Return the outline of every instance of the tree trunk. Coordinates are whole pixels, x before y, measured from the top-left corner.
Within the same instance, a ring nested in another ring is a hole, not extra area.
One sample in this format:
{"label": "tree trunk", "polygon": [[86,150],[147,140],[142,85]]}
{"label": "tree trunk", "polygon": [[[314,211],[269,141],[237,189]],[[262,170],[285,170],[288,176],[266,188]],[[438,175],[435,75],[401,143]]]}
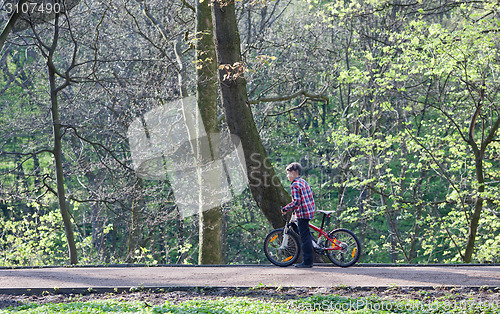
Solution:
{"label": "tree trunk", "polygon": [[[498,117],[484,140],[482,141],[480,146],[477,145],[473,138],[474,134],[474,129],[477,117],[480,115],[480,110],[482,106],[478,106],[471,120],[469,127],[469,144],[472,148],[474,152],[475,160],[477,184],[478,184],[477,197],[476,197],[474,209],[469,226],[469,231],[466,249],[464,256],[464,263],[471,263],[480,217],[482,212],[484,200],[483,195],[485,191],[485,180],[483,164],[483,160],[487,147],[493,140],[500,126],[500,117]],[[480,94],[481,104],[484,99],[484,94]]]}
{"label": "tree trunk", "polygon": [[[59,119],[57,91],[58,91],[55,80],[55,69],[52,60],[52,53],[48,57],[48,69],[50,85],[51,109],[53,128],[53,132],[54,146],[53,151],[55,162],[55,168],[57,189],[57,193],[60,211],[64,224],[68,247],[70,262],[73,265],[78,263],[77,253],[71,219],[67,206],[65,193],[63,168],[62,161],[62,156],[61,125]],[[56,32],[52,52],[55,50],[58,35]],[[56,31],[57,27],[58,20],[56,17]]]}
{"label": "tree trunk", "polygon": [[[198,149],[198,161],[217,161],[219,154],[218,138],[220,135],[217,118],[217,68],[213,35],[213,30],[210,5],[208,1],[197,1],[196,46],[197,86],[197,103],[202,121],[198,121],[198,148],[202,148],[204,143],[208,145],[207,149]],[[222,232],[223,220],[222,209],[220,205],[207,209],[203,208],[207,198],[211,198],[211,192],[216,192],[217,186],[212,186],[211,178],[206,178],[204,171],[199,172],[199,181],[200,185],[199,198],[199,264],[223,264],[222,241]],[[215,171],[211,175],[215,181],[222,176],[222,171]],[[205,140],[200,133],[201,126],[204,126],[207,136]]]}
{"label": "tree trunk", "polygon": [[127,255],[126,259],[127,263],[132,263],[137,262],[137,258],[136,250],[140,248],[139,242],[141,237],[141,230],[142,232],[141,224],[143,223],[142,218],[141,212],[144,206],[145,206],[145,202],[142,196],[142,179],[138,178],[135,186],[133,190],[132,201],[130,212],[129,231],[127,241]]}
{"label": "tree trunk", "polygon": [[482,196],[485,190],[484,183],[484,177],[482,157],[482,153],[477,154],[475,159],[476,171],[476,175],[478,182],[478,186],[477,197],[475,201],[474,211],[473,212],[469,226],[468,240],[464,256],[464,263],[471,263],[472,259],[477,231],[482,210],[484,200]]}
{"label": "tree trunk", "polygon": [[20,0],[17,4],[17,10],[14,10],[13,14],[10,17],[8,22],[0,35],[0,52],[1,52],[5,43],[15,24],[17,20],[22,13],[21,7],[22,9],[23,5],[27,0]]}
{"label": "tree trunk", "polygon": [[212,2],[212,16],[214,28],[214,39],[219,69],[219,83],[226,120],[231,134],[239,138],[243,149],[248,181],[251,192],[257,204],[273,227],[279,227],[284,225],[284,221],[281,215],[280,206],[286,205],[291,199],[284,189],[271,164],[261,140],[253,118],[247,95],[246,81],[243,76],[244,72],[241,60],[240,40],[236,20],[234,1],[222,0],[217,0]]}
{"label": "tree trunk", "polygon": [[385,208],[385,216],[387,223],[389,233],[390,241],[390,252],[389,252],[392,264],[393,263],[397,263],[398,259],[399,259],[397,246],[398,246],[397,236],[396,232],[397,232],[396,228],[397,228],[393,219],[392,218],[387,200],[385,196],[381,196],[382,201],[383,203],[382,204]]}

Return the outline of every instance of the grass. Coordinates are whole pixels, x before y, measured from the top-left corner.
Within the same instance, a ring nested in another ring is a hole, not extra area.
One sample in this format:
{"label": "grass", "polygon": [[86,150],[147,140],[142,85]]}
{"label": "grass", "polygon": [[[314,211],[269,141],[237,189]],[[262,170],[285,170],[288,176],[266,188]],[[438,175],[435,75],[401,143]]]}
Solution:
{"label": "grass", "polygon": [[215,300],[207,300],[203,299],[191,300],[178,304],[167,302],[165,304],[152,306],[145,302],[130,302],[115,300],[61,303],[53,303],[41,305],[29,304],[13,308],[1,309],[0,313],[212,313],[216,314],[249,313],[310,313],[361,313],[365,314],[378,313],[477,313],[500,314],[500,301],[496,303],[480,303],[472,301],[437,301],[430,303],[412,300],[389,301],[374,297],[362,298],[351,298],[331,295],[329,296],[315,296],[303,299],[283,301],[265,301],[243,297],[220,298]]}

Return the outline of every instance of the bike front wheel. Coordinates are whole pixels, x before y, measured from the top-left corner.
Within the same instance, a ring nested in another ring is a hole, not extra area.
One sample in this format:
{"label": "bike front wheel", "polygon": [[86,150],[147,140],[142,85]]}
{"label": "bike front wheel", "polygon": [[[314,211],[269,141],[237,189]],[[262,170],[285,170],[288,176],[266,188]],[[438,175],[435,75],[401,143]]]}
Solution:
{"label": "bike front wheel", "polygon": [[275,265],[283,267],[289,266],[293,264],[298,258],[300,254],[300,241],[297,235],[291,231],[289,231],[284,235],[284,229],[280,228],[272,231],[266,236],[264,243],[264,250],[265,254],[269,261]]}
{"label": "bike front wheel", "polygon": [[349,267],[355,264],[359,259],[361,252],[361,245],[359,240],[353,232],[349,230],[345,229],[337,229],[329,233],[329,237],[335,241],[333,243],[327,239],[327,245],[324,247],[331,248],[339,248],[334,250],[326,250],[327,255],[331,262],[337,266],[342,267]]}

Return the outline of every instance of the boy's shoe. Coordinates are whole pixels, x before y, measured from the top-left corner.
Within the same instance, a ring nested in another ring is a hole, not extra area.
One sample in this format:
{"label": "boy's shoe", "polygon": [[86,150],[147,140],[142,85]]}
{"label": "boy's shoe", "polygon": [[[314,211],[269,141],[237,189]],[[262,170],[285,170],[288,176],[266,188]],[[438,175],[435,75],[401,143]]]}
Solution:
{"label": "boy's shoe", "polygon": [[310,268],[314,267],[312,265],[308,265],[303,263],[294,265],[296,268]]}

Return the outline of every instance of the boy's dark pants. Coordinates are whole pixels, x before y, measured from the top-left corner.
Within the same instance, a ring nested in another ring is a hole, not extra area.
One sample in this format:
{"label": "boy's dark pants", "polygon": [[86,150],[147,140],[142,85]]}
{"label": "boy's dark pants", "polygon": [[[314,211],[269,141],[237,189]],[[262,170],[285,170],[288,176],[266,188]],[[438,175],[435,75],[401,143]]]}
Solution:
{"label": "boy's dark pants", "polygon": [[309,219],[298,219],[298,226],[299,232],[301,239],[302,244],[303,260],[303,264],[308,265],[312,265],[313,263],[313,258],[312,237],[309,228]]}

